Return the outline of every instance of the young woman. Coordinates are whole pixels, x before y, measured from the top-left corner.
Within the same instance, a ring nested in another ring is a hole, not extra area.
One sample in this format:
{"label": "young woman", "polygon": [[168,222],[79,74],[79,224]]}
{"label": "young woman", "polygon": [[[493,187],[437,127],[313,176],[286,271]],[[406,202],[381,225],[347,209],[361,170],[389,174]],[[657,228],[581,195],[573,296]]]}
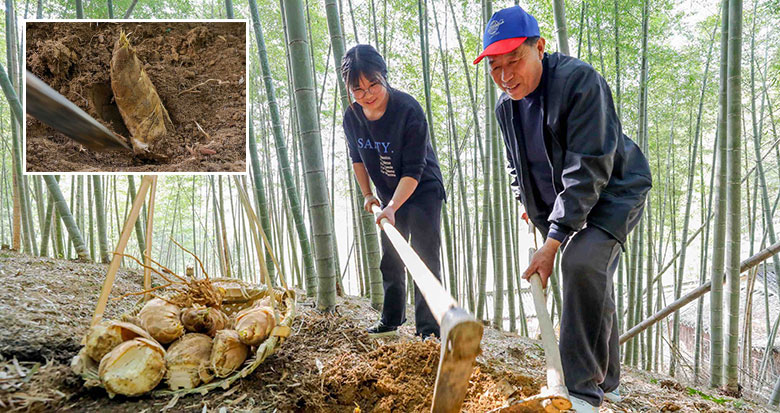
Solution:
{"label": "young woman", "polygon": [[[344,55],[341,68],[345,84],[354,101],[344,113],[343,124],[355,175],[364,199],[364,208],[371,213],[372,204],[380,205],[382,211],[376,222],[386,217],[408,241],[411,237],[411,246],[436,277],[440,279],[440,212],[445,195],[440,168],[429,137],[425,115],[419,103],[411,95],[390,87],[387,80],[387,66],[381,55],[371,45],[356,45]],[[406,321],[405,312],[406,282],[405,266],[383,232],[381,236],[383,254],[380,267],[383,278],[384,300],[381,319],[367,330],[371,337],[396,335],[398,327]],[[432,335],[439,337],[439,327],[419,291],[415,285],[415,310],[416,334],[425,337]],[[376,195],[372,191],[370,181],[374,184]]]}

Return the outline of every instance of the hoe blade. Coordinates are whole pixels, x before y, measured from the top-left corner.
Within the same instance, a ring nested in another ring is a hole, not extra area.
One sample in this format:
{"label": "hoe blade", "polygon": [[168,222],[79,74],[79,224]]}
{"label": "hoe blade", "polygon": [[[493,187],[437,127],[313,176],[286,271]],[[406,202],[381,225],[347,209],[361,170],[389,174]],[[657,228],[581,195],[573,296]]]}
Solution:
{"label": "hoe blade", "polygon": [[459,412],[467,391],[469,381],[476,358],[481,352],[480,343],[484,327],[462,308],[452,307],[444,316],[441,323],[441,335],[442,339],[440,360],[438,368],[432,407],[432,413],[452,413]]}
{"label": "hoe blade", "polygon": [[91,149],[101,151],[105,150],[130,149],[129,144],[123,139],[109,130],[73,103],[28,71],[26,76],[27,104],[27,112],[49,126],[63,133],[77,142]]}

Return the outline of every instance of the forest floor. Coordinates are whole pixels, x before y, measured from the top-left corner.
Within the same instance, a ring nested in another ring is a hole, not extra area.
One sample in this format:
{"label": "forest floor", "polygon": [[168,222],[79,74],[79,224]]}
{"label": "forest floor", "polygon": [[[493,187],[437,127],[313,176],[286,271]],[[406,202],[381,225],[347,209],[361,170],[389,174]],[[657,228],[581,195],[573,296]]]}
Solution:
{"label": "forest floor", "polygon": [[[339,297],[336,313],[329,315],[320,314],[309,299],[300,301],[291,337],[253,373],[227,390],[213,390],[205,395],[158,398],[109,398],[102,388],[83,388],[81,378],[70,372],[69,361],[78,351],[80,341],[88,326],[108,266],[28,256],[2,250],[0,257],[0,323],[5,331],[0,336],[0,411],[145,412],[243,412],[247,411],[334,412],[429,412],[440,348],[438,343],[415,338],[413,325],[402,326],[400,337],[372,341],[363,330],[378,317],[366,299],[357,297]],[[537,341],[486,327],[482,347],[463,408],[467,412],[483,412],[499,406],[511,395],[529,396],[537,393],[545,381],[543,352]],[[727,399],[704,387],[696,388],[668,377],[624,368],[621,390],[624,400],[615,404],[605,402],[600,412],[762,412],[767,410],[749,401]],[[121,269],[112,292],[113,297],[142,290],[142,273]],[[132,297],[110,303],[105,317],[117,317],[132,308],[136,300]]]}
{"label": "forest floor", "polygon": [[134,156],[130,151],[98,152],[86,148],[32,117],[27,117],[26,148],[27,171],[36,172],[95,171],[121,171],[246,172],[246,72],[245,68],[246,28],[245,23],[76,23],[28,22],[26,36],[26,67],[35,75],[117,134],[129,138],[129,133],[114,101],[110,75],[110,63],[115,43],[122,30],[127,34],[173,123],[173,131],[169,125],[167,134],[151,144],[150,149],[159,159],[144,160]]}

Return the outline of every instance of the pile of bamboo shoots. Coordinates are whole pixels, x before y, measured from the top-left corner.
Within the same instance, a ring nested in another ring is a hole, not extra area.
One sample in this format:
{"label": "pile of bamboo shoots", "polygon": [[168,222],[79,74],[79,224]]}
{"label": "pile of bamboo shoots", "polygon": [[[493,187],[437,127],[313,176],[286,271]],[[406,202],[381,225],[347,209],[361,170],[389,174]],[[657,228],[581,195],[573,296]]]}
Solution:
{"label": "pile of bamboo shoots", "polygon": [[[224,289],[213,287],[219,302],[213,302],[208,305],[194,303],[190,296],[185,298],[180,294],[169,298],[157,296],[146,302],[136,317],[127,317],[127,322],[113,320],[103,321],[91,327],[85,337],[85,345],[72,362],[73,371],[83,376],[85,371],[97,367],[99,382],[85,384],[103,386],[112,397],[116,394],[128,396],[140,396],[155,389],[164,379],[169,390],[191,389],[210,382],[216,378],[224,378],[237,371],[256,347],[269,337],[276,324],[271,300],[273,295],[256,301],[248,307],[229,316],[221,306]],[[185,307],[181,303],[191,304]]]}
{"label": "pile of bamboo shoots", "polygon": [[262,249],[263,244],[271,251],[243,187],[238,186],[240,196],[252,226],[257,255],[265,286],[253,286],[236,279],[211,279],[197,256],[172,239],[174,244],[193,257],[200,267],[204,278],[194,278],[192,268],[188,268],[185,276],[180,276],[146,254],[145,259],[156,265],[159,270],[119,251],[116,255],[132,259],[148,271],[146,278],[153,272],[166,282],[153,288],[148,277],[145,281],[146,290],[127,294],[115,299],[122,299],[130,295],[144,295],[144,306],[137,313],[123,316],[122,320],[103,320],[91,326],[83,340],[84,346],[71,362],[72,371],[84,379],[87,387],[104,387],[110,395],[139,396],[150,392],[183,394],[197,392],[204,394],[217,386],[227,389],[234,381],[249,374],[262,363],[291,332],[290,327],[295,316],[295,292],[287,287],[284,276],[279,275],[284,289],[274,288],[266,269]]}

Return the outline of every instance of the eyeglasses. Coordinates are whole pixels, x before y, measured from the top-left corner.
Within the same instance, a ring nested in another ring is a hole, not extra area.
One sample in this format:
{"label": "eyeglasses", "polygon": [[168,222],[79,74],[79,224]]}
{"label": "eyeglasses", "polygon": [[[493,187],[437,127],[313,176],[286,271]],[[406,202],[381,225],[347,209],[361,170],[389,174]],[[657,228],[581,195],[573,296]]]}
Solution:
{"label": "eyeglasses", "polygon": [[371,94],[372,96],[376,96],[380,91],[383,85],[379,83],[373,83],[367,90],[359,89],[352,89],[352,93],[355,99],[360,99],[364,98],[367,92]]}

